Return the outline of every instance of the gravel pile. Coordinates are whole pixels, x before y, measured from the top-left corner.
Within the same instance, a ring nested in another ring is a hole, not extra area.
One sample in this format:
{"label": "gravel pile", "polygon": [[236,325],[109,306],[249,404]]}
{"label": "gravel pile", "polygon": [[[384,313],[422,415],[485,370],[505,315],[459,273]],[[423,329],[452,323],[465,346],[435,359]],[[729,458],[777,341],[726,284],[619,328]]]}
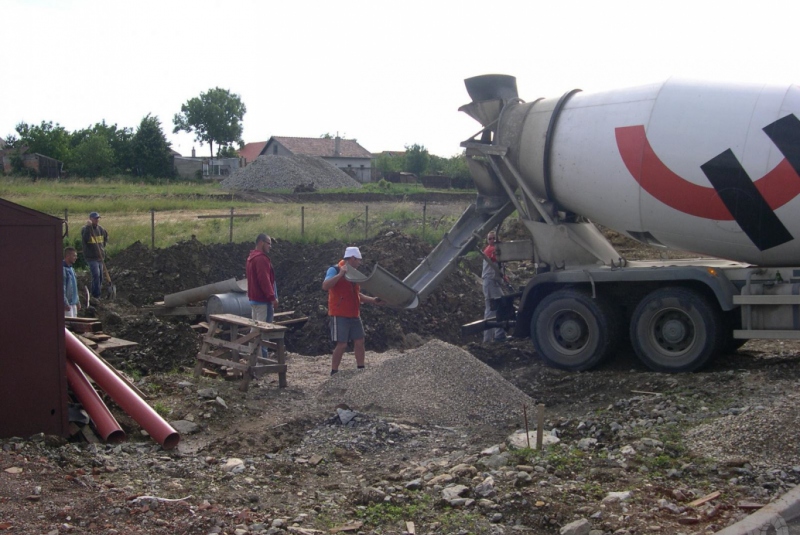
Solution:
{"label": "gravel pile", "polygon": [[299,186],[307,186],[312,183],[316,190],[343,188],[357,188],[362,186],[359,182],[331,164],[321,158],[303,155],[284,156],[276,155],[260,156],[246,167],[238,169],[220,183],[222,188],[232,190],[292,190]]}
{"label": "gravel pile", "polygon": [[785,397],[759,405],[739,407],[728,410],[729,414],[712,422],[695,427],[686,433],[687,441],[694,451],[715,460],[732,462],[738,459],[746,459],[748,463],[760,466],[786,466],[797,465],[797,454],[795,448],[786,446],[800,444],[800,413],[797,409],[800,396],[788,393]]}
{"label": "gravel pile", "polygon": [[466,426],[494,422],[511,418],[521,421],[522,405],[533,407],[533,400],[506,380],[498,373],[463,349],[438,340],[432,340],[423,346],[387,360],[377,366],[369,367],[362,371],[344,370],[333,376],[321,389],[320,398],[343,402],[356,411],[389,415],[433,425],[450,426]]}

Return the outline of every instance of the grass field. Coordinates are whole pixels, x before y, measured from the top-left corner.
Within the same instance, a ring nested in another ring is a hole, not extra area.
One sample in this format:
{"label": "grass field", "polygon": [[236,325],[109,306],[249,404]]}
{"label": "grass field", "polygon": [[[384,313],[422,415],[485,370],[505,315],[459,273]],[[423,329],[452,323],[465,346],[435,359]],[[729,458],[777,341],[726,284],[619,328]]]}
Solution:
{"label": "grass field", "polygon": [[[259,233],[264,232],[276,238],[296,242],[320,243],[336,239],[353,242],[391,229],[422,237],[431,243],[436,243],[453,224],[466,206],[461,203],[427,205],[423,224],[423,204],[405,201],[402,194],[422,190],[413,186],[396,187],[390,192],[397,195],[397,202],[363,203],[310,203],[305,206],[292,203],[256,203],[237,200],[213,183],[198,183],[140,184],[113,180],[84,181],[32,181],[25,179],[0,178],[0,198],[68,220],[70,244],[74,242],[90,211],[99,211],[102,217],[101,224],[110,234],[109,255],[126,248],[136,241],[162,248],[194,237],[205,243],[227,242],[231,239],[230,208],[238,215],[251,214],[255,217],[236,217],[233,221],[233,242],[251,241]],[[351,192],[378,191],[386,193],[386,189],[375,183]],[[198,218],[202,215],[226,216],[217,218]]]}

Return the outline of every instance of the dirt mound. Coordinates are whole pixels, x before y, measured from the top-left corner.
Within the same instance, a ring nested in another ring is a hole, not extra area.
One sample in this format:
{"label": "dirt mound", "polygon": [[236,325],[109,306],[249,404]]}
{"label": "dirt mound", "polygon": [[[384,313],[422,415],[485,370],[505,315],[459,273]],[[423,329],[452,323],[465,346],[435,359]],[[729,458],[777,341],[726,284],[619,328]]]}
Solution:
{"label": "dirt mound", "polygon": [[[110,334],[141,343],[138,348],[117,351],[128,363],[141,371],[175,369],[181,366],[192,366],[197,350],[196,336],[191,338],[190,323],[198,321],[199,317],[154,317],[133,308],[147,306],[164,299],[164,295],[232,278],[243,279],[247,256],[253,245],[249,243],[206,245],[193,238],[164,249],[152,250],[137,242],[111,259],[107,264],[118,291],[117,302],[100,305],[98,312],[106,324],[105,328]],[[391,348],[402,349],[415,347],[433,337],[456,345],[468,342],[460,334],[460,325],[482,317],[483,299],[480,285],[474,274],[463,268],[456,271],[416,310],[400,310],[366,305],[362,309],[368,350],[382,352]],[[321,244],[293,243],[273,240],[271,255],[278,281],[279,311],[295,310],[295,316],[308,316],[306,324],[288,331],[285,345],[289,351],[305,355],[324,355],[331,351],[327,312],[327,293],[320,289],[325,271],[339,260],[347,244],[337,241]],[[431,249],[429,245],[414,237],[391,231],[381,236],[357,243],[364,256],[363,272],[369,273],[376,262],[402,279],[415,268]],[[120,316],[131,316],[120,322]],[[125,308],[125,302],[134,306]]]}

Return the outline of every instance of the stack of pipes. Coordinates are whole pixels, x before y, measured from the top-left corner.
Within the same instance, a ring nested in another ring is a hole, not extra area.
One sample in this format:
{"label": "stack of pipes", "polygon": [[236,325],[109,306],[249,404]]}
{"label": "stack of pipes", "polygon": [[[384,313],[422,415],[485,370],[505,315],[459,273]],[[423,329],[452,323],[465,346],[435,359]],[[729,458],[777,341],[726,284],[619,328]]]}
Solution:
{"label": "stack of pipes", "polygon": [[72,333],[65,329],[66,354],[67,358],[67,377],[70,387],[93,421],[98,432],[105,441],[114,443],[124,441],[126,437],[124,432],[88,380],[87,375],[166,450],[174,449],[178,444],[180,437],[176,430],[172,427],[94,353],[87,347]]}

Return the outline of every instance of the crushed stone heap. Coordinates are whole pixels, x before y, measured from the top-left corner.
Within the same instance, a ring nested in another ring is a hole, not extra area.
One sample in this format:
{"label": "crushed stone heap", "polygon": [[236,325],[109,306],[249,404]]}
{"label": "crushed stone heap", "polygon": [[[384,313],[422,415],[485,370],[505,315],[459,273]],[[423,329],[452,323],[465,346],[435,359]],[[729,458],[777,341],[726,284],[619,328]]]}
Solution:
{"label": "crushed stone heap", "polygon": [[307,186],[312,183],[317,190],[345,188],[359,188],[362,184],[322,158],[303,155],[284,156],[278,155],[260,156],[246,167],[238,169],[221,182],[221,187],[230,190],[292,190],[299,186]]}
{"label": "crushed stone heap", "polygon": [[440,426],[462,426],[496,424],[510,420],[522,424],[522,407],[524,403],[529,410],[536,404],[529,396],[507,381],[498,373],[463,349],[439,340],[432,340],[421,347],[401,354],[378,365],[361,370],[343,370],[332,376],[322,387],[319,395],[321,400],[333,400],[346,403],[352,410],[374,413]]}

